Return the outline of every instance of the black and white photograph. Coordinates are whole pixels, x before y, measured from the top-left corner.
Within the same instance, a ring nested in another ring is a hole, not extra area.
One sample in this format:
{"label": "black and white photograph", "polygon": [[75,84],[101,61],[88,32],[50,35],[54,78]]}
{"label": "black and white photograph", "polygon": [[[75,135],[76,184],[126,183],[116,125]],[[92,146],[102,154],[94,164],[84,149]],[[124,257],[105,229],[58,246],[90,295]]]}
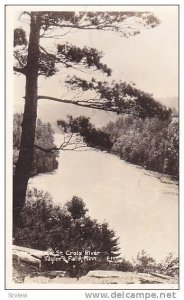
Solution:
{"label": "black and white photograph", "polygon": [[179,5],[85,5],[56,6],[6,5],[6,284],[7,288],[56,289],[118,288],[129,289],[178,289],[179,281],[179,103]]}

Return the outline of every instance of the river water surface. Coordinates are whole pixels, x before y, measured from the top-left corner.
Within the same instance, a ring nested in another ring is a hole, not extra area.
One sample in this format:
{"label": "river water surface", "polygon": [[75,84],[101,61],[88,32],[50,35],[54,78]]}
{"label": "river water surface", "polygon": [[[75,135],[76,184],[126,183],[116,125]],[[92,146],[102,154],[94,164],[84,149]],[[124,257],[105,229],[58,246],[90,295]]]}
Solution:
{"label": "river water surface", "polygon": [[153,174],[143,169],[119,159],[118,157],[104,152],[90,150],[85,152],[63,151],[60,152],[59,163],[59,168],[52,174],[45,174],[37,176],[31,179],[29,183],[29,187],[35,187],[49,192],[52,196],[54,202],[63,204],[75,195],[81,197],[89,210],[89,215],[100,222],[107,221],[110,228],[114,230],[119,238],[119,245],[121,249],[121,253],[128,259],[136,256],[138,252],[144,249],[158,260],[163,259],[169,252],[173,251],[177,256],[178,248],[178,187],[174,182],[164,183]]}

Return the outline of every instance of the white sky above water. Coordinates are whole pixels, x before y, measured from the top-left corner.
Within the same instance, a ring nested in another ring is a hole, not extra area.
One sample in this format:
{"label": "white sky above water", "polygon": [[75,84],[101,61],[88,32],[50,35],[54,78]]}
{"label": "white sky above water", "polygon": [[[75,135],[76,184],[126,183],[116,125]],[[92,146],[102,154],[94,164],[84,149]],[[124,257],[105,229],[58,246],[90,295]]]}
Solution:
{"label": "white sky above water", "polygon": [[[155,98],[162,98],[163,104],[168,105],[172,105],[171,101],[171,97],[178,97],[178,10],[177,6],[148,6],[146,7],[129,7],[129,10],[140,10],[153,11],[156,16],[160,19],[161,24],[155,28],[147,30],[143,30],[141,34],[128,38],[123,38],[114,33],[94,31],[76,31],[56,40],[56,43],[63,43],[67,41],[78,46],[92,46],[104,52],[103,62],[108,64],[108,66],[112,68],[113,72],[110,80],[113,79],[136,83],[136,87],[141,89],[146,92],[153,94]],[[39,83],[39,89],[41,94],[59,97],[64,93],[63,81],[67,73],[55,76],[49,79],[40,78]],[[14,76],[15,92],[15,103],[20,102],[20,98],[24,96],[24,91],[25,81],[23,76]],[[16,10],[14,15],[16,27],[25,26],[16,20],[18,15]],[[42,40],[43,44],[51,45],[51,39]],[[77,73],[82,77],[90,76],[83,73]],[[109,80],[106,76],[102,79]],[[126,6],[123,10],[127,10]],[[94,75],[91,70],[91,75]]]}

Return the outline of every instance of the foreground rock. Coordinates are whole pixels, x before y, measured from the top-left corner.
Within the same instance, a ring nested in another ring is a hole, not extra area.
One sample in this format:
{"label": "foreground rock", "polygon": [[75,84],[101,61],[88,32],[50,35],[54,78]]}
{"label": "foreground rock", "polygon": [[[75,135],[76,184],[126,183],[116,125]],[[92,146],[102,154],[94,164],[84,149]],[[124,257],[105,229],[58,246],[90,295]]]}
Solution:
{"label": "foreground rock", "polygon": [[86,283],[99,283],[110,284],[108,283],[114,284],[112,283],[119,284],[177,284],[177,279],[171,277],[159,275],[160,274],[152,274],[131,272],[111,271],[106,271],[97,270],[93,271],[90,271],[86,276],[82,277],[81,277],[80,281]]}
{"label": "foreground rock", "polygon": [[94,270],[96,271],[91,271],[85,276],[80,277],[78,280],[76,278],[60,277],[55,274],[56,276],[55,278],[51,278],[47,277],[42,273],[41,272],[39,276],[32,277],[32,278],[29,276],[25,277],[24,283],[45,284],[49,283],[72,284],[170,284],[176,284],[178,283],[176,278],[172,278],[167,276],[167,278],[161,278],[162,275],[156,275],[158,274],[153,275],[151,274],[131,272],[112,271],[108,271]]}
{"label": "foreground rock", "polygon": [[42,258],[51,253],[47,251],[42,251],[24,247],[13,246],[13,278],[16,283],[21,283],[44,284],[50,283],[71,284],[178,284],[178,278],[162,275],[163,274],[149,273],[150,274],[145,273],[129,272],[96,270],[88,272],[88,274],[79,278],[72,278],[66,277],[66,271],[42,271]]}

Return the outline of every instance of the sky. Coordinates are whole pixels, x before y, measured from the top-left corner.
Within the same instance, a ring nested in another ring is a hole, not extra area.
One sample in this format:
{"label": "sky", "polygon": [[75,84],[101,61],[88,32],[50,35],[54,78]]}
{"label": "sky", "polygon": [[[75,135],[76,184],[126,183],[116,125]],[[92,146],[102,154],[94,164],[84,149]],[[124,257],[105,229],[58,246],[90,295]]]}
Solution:
{"label": "sky", "polygon": [[[120,80],[128,82],[134,82],[138,88],[151,94],[165,104],[171,106],[173,97],[175,97],[175,102],[178,95],[178,12],[176,6],[148,6],[144,8],[136,7],[131,7],[131,10],[141,10],[152,11],[159,18],[161,22],[156,28],[146,29],[136,36],[128,38],[123,38],[117,34],[108,32],[90,31],[76,31],[56,40],[55,44],[68,42],[80,46],[90,46],[96,48],[104,53],[103,60],[113,71],[111,79]],[[66,74],[66,70],[63,74],[55,76],[49,79],[40,78],[39,83],[39,91],[41,94],[59,97],[66,91],[63,84]],[[20,97],[24,96],[25,79],[21,76],[14,76],[15,103],[20,101]],[[19,13],[15,12],[14,17],[15,27],[23,27],[27,28],[26,24],[21,23],[17,20]],[[52,49],[51,39],[42,39],[41,43],[46,46]],[[82,73],[78,73],[81,77],[89,76]],[[94,72],[90,71],[90,75],[92,76]],[[109,80],[105,76],[104,80]],[[173,102],[173,107],[177,104]]]}

